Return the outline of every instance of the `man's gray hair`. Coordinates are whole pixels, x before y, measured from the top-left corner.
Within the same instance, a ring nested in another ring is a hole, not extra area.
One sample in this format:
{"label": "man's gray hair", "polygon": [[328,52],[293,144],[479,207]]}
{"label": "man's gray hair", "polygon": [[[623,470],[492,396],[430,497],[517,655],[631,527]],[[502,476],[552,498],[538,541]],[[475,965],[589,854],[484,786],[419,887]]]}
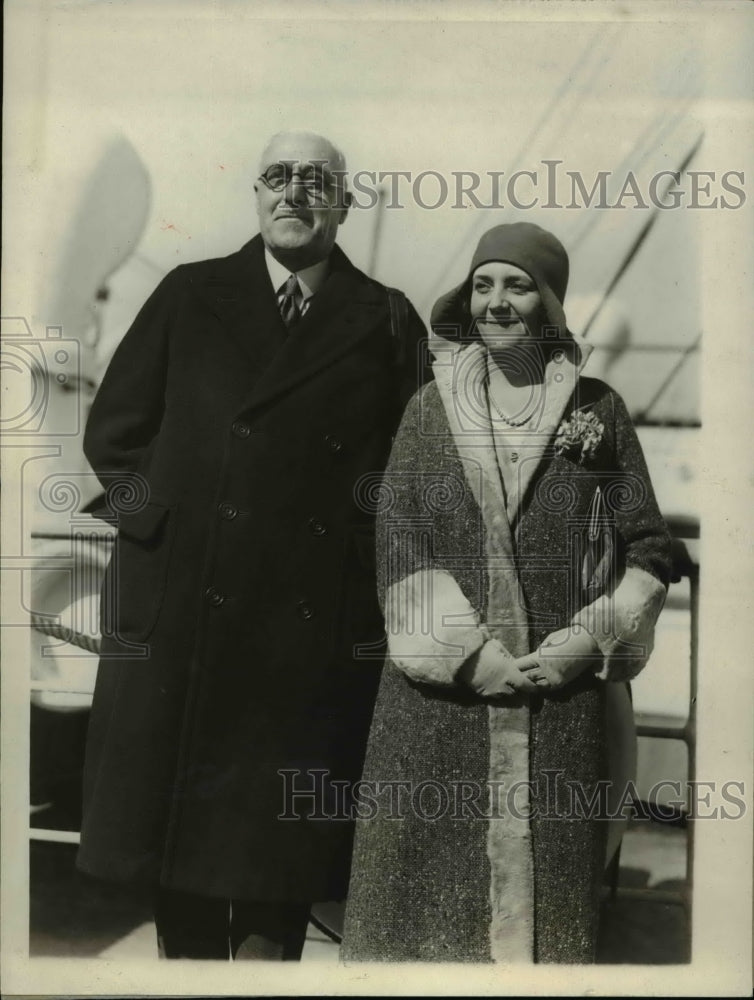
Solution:
{"label": "man's gray hair", "polygon": [[319,133],[302,129],[291,129],[280,131],[272,135],[265,145],[260,158],[260,172],[263,168],[265,163],[266,155],[273,144],[285,137],[297,136],[310,138],[319,140],[328,145],[331,149],[329,160],[332,169],[345,183],[346,171],[346,159],[343,151],[327,137]]}

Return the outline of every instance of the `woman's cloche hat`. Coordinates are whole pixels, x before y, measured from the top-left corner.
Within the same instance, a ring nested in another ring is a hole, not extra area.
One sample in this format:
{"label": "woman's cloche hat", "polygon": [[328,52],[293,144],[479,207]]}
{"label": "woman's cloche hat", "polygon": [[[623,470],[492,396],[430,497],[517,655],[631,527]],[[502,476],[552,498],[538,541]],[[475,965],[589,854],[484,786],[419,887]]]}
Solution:
{"label": "woman's cloche hat", "polygon": [[533,223],[518,222],[498,225],[487,231],[481,238],[474,253],[466,279],[461,284],[439,298],[432,311],[430,323],[436,334],[447,339],[453,336],[448,327],[456,327],[461,333],[468,332],[471,319],[469,309],[471,279],[476,268],[489,261],[503,261],[521,268],[529,274],[537,285],[549,323],[558,329],[558,337],[570,339],[563,304],[569,279],[569,260],[566,250],[554,235]]}

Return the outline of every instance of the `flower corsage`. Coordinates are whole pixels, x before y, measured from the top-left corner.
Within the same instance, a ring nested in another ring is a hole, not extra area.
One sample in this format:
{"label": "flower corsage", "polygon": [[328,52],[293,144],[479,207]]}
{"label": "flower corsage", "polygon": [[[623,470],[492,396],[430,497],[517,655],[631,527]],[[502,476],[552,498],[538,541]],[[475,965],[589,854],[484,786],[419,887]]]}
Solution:
{"label": "flower corsage", "polygon": [[557,430],[555,440],[555,453],[582,462],[586,459],[593,458],[604,434],[604,425],[592,411],[576,410],[570,418],[562,421]]}

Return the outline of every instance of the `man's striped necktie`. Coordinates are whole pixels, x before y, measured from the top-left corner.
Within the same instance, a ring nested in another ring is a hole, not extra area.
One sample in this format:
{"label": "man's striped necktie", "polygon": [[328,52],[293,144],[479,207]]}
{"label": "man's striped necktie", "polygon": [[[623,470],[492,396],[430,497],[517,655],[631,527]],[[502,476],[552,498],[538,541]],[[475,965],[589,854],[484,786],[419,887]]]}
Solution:
{"label": "man's striped necktie", "polygon": [[291,330],[301,318],[302,314],[303,298],[301,290],[295,275],[292,274],[288,279],[283,287],[283,297],[280,303],[280,309],[282,318],[287,328]]}

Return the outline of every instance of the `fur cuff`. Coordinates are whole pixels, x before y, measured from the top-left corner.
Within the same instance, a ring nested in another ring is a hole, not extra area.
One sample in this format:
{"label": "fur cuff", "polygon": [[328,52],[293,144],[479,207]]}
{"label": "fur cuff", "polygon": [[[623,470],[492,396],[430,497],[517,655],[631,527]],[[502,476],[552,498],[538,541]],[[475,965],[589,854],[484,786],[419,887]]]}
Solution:
{"label": "fur cuff", "polygon": [[444,686],[456,684],[456,674],[462,664],[490,638],[489,633],[480,625],[478,615],[449,572],[438,570],[422,570],[389,587],[386,604],[386,621],[389,654],[394,663],[412,680]]}
{"label": "fur cuff", "polygon": [[629,681],[642,670],[653,648],[654,640],[654,627],[664,603],[666,590],[657,578],[646,571],[630,566],[612,596],[604,595],[583,609],[574,617],[572,624],[582,625],[591,633],[604,656],[603,666],[597,676],[604,680],[615,681]]}

